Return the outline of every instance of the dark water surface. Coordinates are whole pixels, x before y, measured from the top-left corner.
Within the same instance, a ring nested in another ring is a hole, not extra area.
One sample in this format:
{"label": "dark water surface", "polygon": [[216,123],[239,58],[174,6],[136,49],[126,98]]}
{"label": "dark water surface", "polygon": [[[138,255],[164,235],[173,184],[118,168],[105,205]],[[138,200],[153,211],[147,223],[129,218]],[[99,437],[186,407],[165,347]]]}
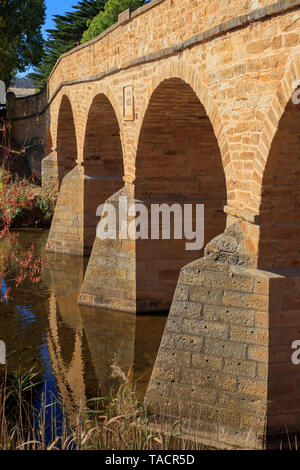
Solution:
{"label": "dark water surface", "polygon": [[44,272],[42,282],[37,285],[27,282],[18,288],[7,280],[12,289],[10,301],[0,304],[0,339],[7,344],[7,365],[9,373],[19,370],[26,371],[35,365],[39,372],[41,381],[40,394],[46,387],[48,392],[63,400],[68,411],[72,413],[80,403],[97,396],[108,396],[112,387],[117,385],[117,379],[110,377],[114,360],[125,373],[130,375],[132,381],[138,380],[137,389],[139,400],[143,398],[152,371],[167,317],[153,316],[141,316],[125,313],[79,306],[77,301],[87,262],[86,258],[75,257],[57,254],[45,254],[44,249],[48,235],[48,231],[21,231],[18,242],[20,250],[28,249],[34,241],[37,253],[47,257],[48,266]]}

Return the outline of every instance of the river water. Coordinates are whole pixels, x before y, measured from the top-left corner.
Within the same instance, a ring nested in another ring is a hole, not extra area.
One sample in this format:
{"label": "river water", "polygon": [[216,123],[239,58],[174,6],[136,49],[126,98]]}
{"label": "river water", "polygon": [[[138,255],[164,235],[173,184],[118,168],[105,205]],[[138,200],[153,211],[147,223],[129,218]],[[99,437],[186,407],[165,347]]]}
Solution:
{"label": "river water", "polygon": [[0,304],[0,339],[7,344],[7,362],[8,374],[17,370],[26,371],[34,366],[39,371],[40,393],[46,390],[48,394],[63,401],[68,411],[72,413],[79,404],[97,396],[108,396],[113,387],[118,386],[118,379],[112,378],[112,365],[114,361],[136,385],[138,397],[142,401],[152,371],[166,321],[166,317],[158,316],[137,316],[133,314],[78,306],[77,301],[88,259],[58,254],[44,254],[48,231],[20,231],[17,249],[24,250],[34,242],[36,253],[48,259],[41,282],[35,285],[28,281],[16,289],[14,282],[6,281],[11,287],[11,295],[8,301]]}

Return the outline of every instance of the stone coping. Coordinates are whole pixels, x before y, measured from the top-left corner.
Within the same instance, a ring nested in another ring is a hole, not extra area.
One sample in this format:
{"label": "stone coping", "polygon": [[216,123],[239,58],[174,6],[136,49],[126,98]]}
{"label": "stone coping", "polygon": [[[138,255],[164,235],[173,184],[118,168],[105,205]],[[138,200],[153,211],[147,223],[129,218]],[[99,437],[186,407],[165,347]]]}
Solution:
{"label": "stone coping", "polygon": [[[29,119],[37,116],[43,114],[60,90],[65,86],[96,81],[124,70],[147,63],[164,59],[170,56],[175,55],[189,48],[209,41],[217,37],[242,28],[246,27],[250,24],[267,19],[270,17],[280,15],[288,11],[300,8],[300,0],[281,0],[268,6],[254,10],[248,14],[240,16],[212,28],[175,45],[149,54],[145,56],[139,57],[129,62],[124,66],[114,67],[94,76],[88,76],[60,83],[60,84],[49,98],[47,106],[43,110],[36,114],[29,116],[18,118],[15,120],[24,119]],[[166,0],[153,0],[149,3],[132,12],[128,9],[120,15],[119,22],[109,28],[94,39],[75,48],[60,56],[51,73],[48,79],[47,84],[58,65],[64,58],[74,53],[99,41],[126,22],[134,20],[138,16],[144,13]],[[31,95],[30,98],[44,92],[47,86],[42,91],[35,95]],[[16,99],[24,99],[24,96]]]}

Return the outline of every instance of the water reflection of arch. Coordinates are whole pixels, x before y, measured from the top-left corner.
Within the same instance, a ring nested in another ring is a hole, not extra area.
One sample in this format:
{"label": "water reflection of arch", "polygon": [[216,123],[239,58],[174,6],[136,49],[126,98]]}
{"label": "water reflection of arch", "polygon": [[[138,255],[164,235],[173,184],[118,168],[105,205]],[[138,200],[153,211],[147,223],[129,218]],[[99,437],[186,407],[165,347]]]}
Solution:
{"label": "water reflection of arch", "polygon": [[119,385],[121,381],[111,378],[112,365],[114,361],[124,373],[136,385],[137,397],[142,401],[145,395],[165,327],[166,317],[162,316],[138,316],[134,314],[123,312],[80,306],[84,335],[88,345],[91,359],[101,394],[107,396],[113,388]]}
{"label": "water reflection of arch", "polygon": [[57,381],[59,392],[65,403],[68,413],[72,415],[79,404],[85,402],[86,398],[95,397],[99,392],[101,396],[108,396],[112,390],[119,386],[120,379],[112,377],[112,365],[114,361],[124,373],[134,380],[140,379],[137,386],[138,396],[142,399],[151,374],[165,324],[165,317],[138,317],[134,314],[90,307],[78,306],[77,302],[78,294],[85,271],[84,258],[49,253],[48,260],[51,288],[52,292],[50,300],[49,325],[47,332],[47,343],[54,373]]}
{"label": "water reflection of arch", "polygon": [[134,358],[133,377],[133,381],[136,385],[137,396],[141,403],[144,399],[145,395],[151,376],[166,324],[167,316],[161,316],[156,314],[152,316],[146,315],[140,315],[136,317],[135,336]]}
{"label": "water reflection of arch", "polygon": [[88,307],[80,306],[81,311],[84,334],[89,348],[90,356],[99,386],[99,390],[102,396],[108,396],[111,390],[120,385],[120,380],[111,376],[113,363],[116,363],[126,376],[132,377],[132,373],[134,361],[135,331],[136,315],[122,312],[110,311]]}
{"label": "water reflection of arch", "polygon": [[77,301],[78,296],[85,270],[85,258],[63,255],[49,254],[48,259],[52,295],[50,299],[49,326],[47,333],[47,343],[54,374],[56,378],[59,391],[66,405],[68,412],[73,413],[76,407],[88,397],[95,396],[100,391],[101,395],[108,395],[112,388],[121,382],[111,377],[113,363],[115,360],[126,375],[132,370],[134,355],[135,327],[135,316],[118,312],[109,312],[99,309],[79,307]]}
{"label": "water reflection of arch", "polygon": [[46,331],[47,344],[54,376],[55,376],[59,393],[66,408],[68,414],[71,419],[78,408],[86,402],[86,394],[84,376],[83,345],[83,333],[81,317],[77,303],[77,293],[83,278],[84,272],[84,259],[54,254],[48,254],[48,262],[51,284],[51,294],[49,304],[49,327]]}
{"label": "water reflection of arch", "polygon": [[86,400],[85,387],[83,375],[82,342],[82,331],[79,326],[74,332],[74,343],[71,351],[71,355],[70,359],[66,361],[66,356],[63,350],[59,332],[61,319],[59,317],[59,313],[55,297],[52,295],[50,299],[49,328],[46,334],[47,344],[53,372],[57,382],[58,391],[69,417],[72,418],[77,409],[84,404]]}

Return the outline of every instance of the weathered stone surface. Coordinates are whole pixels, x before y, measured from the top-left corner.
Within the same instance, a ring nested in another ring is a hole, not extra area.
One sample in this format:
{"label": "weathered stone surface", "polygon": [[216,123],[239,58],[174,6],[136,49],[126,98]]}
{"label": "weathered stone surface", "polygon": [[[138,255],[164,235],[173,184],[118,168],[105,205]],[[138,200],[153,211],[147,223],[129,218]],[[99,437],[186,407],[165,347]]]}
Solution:
{"label": "weathered stone surface", "polygon": [[76,166],[63,180],[58,199],[53,220],[46,247],[48,251],[76,255],[84,255],[83,234],[83,218],[82,214],[83,196],[83,171],[82,167]]}
{"label": "weathered stone surface", "polygon": [[[94,244],[93,249],[79,298],[79,303],[85,305],[89,305],[91,301],[94,306],[134,312],[136,311],[136,301],[135,254],[133,249],[128,249],[128,243],[124,245],[123,240],[107,240],[103,242],[96,237]],[[118,212],[118,207],[119,197],[130,196],[129,189],[125,187],[113,196],[107,201],[115,206]],[[134,241],[131,241],[132,248],[134,248]]]}
{"label": "weathered stone surface", "polygon": [[247,267],[256,263],[253,257],[247,248],[244,235],[238,223],[228,226],[225,232],[217,237],[208,244],[205,251],[205,256],[210,259],[215,261],[219,261],[227,264]]}
{"label": "weathered stone surface", "polygon": [[[157,368],[159,368],[159,378],[165,385],[170,380],[170,387],[160,394],[160,385],[155,384],[159,399],[148,392],[145,400],[159,416],[163,402],[169,404],[164,410],[164,423],[175,422],[180,416],[181,422],[193,415],[191,428],[184,428],[184,432],[191,438],[219,447],[263,448],[277,445],[283,434],[284,423],[288,423],[293,432],[299,431],[296,416],[298,405],[296,395],[300,377],[297,367],[291,365],[291,352],[288,352],[293,336],[291,327],[282,320],[278,329],[277,304],[286,294],[285,285],[297,289],[298,272],[294,270],[294,277],[285,277],[280,274],[233,266],[227,262],[228,271],[220,269],[220,262],[216,261],[215,286],[213,282],[213,264],[209,264],[209,271],[201,271],[200,266],[206,263],[197,262],[182,269],[176,292],[184,292],[184,301],[174,300],[152,377],[157,378]],[[299,326],[300,303],[296,294],[294,300],[298,313],[293,319]],[[278,315],[284,319],[290,308],[289,303],[285,303],[286,313],[279,311]],[[276,287],[275,294],[276,302],[272,302],[273,282]],[[219,305],[219,293],[221,287],[223,305]],[[237,283],[223,282],[227,279],[231,282],[236,274]],[[195,342],[200,346],[198,351],[193,349]],[[224,250],[224,245],[217,243],[218,248]],[[202,287],[205,282],[209,283],[209,288]],[[193,297],[198,290],[197,302]],[[206,257],[211,258],[210,254],[206,249]],[[167,346],[168,356],[164,353]],[[184,396],[180,395],[181,386]]]}

